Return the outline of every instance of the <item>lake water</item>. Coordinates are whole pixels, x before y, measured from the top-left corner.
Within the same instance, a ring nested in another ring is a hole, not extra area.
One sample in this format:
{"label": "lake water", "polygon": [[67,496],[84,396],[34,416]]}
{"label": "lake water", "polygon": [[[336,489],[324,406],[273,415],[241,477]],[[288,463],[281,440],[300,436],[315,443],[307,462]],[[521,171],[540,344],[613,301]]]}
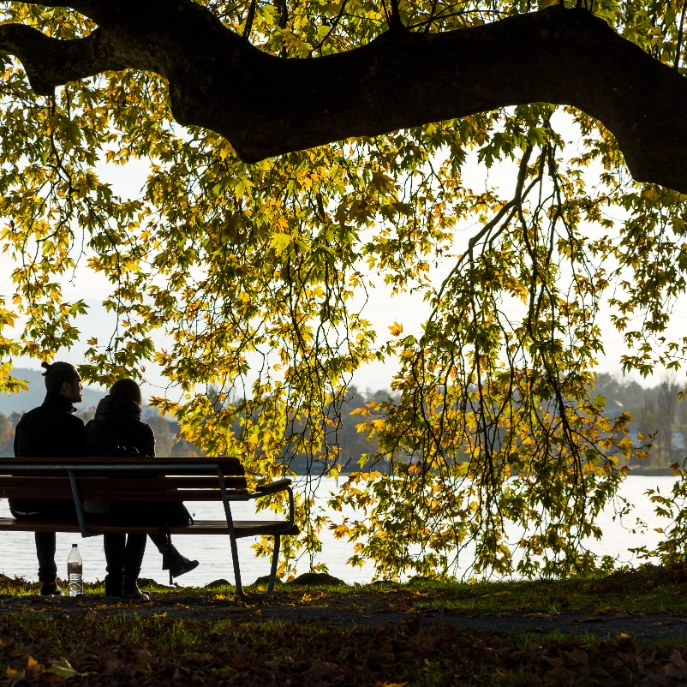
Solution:
{"label": "lake water", "polygon": [[[590,543],[590,549],[597,553],[618,556],[620,563],[633,563],[634,559],[627,549],[643,545],[653,548],[662,536],[653,531],[653,527],[665,527],[668,521],[656,517],[649,499],[644,495],[647,489],[659,486],[662,493],[668,493],[675,478],[665,477],[631,476],[625,480],[621,494],[636,506],[632,514],[623,525],[613,521],[611,509],[597,521],[605,533],[601,541]],[[234,581],[228,537],[214,535],[210,536],[177,536],[174,540],[177,547],[186,557],[199,559],[200,567],[176,580],[182,586],[203,586],[219,578]],[[0,573],[33,581],[37,580],[37,565],[32,533],[0,533],[3,554],[0,558]],[[59,576],[66,574],[66,559],[72,544],[77,542],[84,562],[84,579],[91,582],[105,577],[105,564],[102,537],[82,538],[76,534],[57,534],[57,560]],[[323,532],[323,549],[316,560],[327,564],[330,573],[349,583],[371,581],[374,571],[370,563],[361,568],[353,568],[345,563],[352,554],[353,544],[335,539],[329,532]],[[255,559],[251,546],[255,539],[239,540],[239,550],[243,583],[248,584],[269,572],[269,562],[265,559]],[[140,576],[154,579],[164,584],[168,582],[167,573],[161,570],[161,556],[149,540]],[[199,503],[186,504],[197,519],[224,519],[221,503]],[[237,504],[231,506],[235,519],[250,519],[254,514],[252,504]],[[334,479],[323,479],[318,490],[323,505],[328,495],[336,487]],[[629,528],[637,516],[649,525],[644,535],[632,534]],[[0,517],[10,517],[6,500],[0,500]],[[304,558],[298,572],[307,572],[308,562]],[[462,556],[461,569],[469,567],[467,557]],[[340,520],[342,513],[334,513],[335,519]],[[258,518],[269,518],[268,514],[259,514]]]}

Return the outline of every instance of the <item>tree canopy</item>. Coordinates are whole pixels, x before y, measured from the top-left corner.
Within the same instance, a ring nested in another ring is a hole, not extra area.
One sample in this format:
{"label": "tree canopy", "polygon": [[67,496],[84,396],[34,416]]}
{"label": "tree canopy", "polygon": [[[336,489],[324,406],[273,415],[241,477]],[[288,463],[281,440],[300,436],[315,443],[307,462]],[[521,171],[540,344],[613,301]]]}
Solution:
{"label": "tree canopy", "polygon": [[[297,455],[335,475],[339,461],[338,431],[352,374],[373,360],[398,360],[390,397],[355,410],[371,447],[364,466],[330,498],[333,508],[355,507],[355,514],[331,523],[313,510],[312,480],[301,490],[304,535],[285,550],[285,571],[302,549],[316,558],[322,527],[358,541],[353,563],[372,559],[380,576],[447,574],[467,550],[477,573],[565,574],[605,565],[585,548],[584,539],[600,534],[594,517],[615,498],[624,473],[617,460],[644,451],[628,438],[629,414],[605,416],[603,397],[589,397],[603,344],[596,316],[606,301],[627,344],[624,366],[648,375],[656,364],[679,368],[687,341],[665,338],[672,303],[685,289],[687,214],[685,27],[686,0],[561,2],[548,0],[237,0],[77,0],[67,3],[3,2],[0,47],[4,70],[0,82],[0,181],[3,249],[15,260],[14,295],[0,301],[1,390],[17,389],[10,362],[20,354],[49,359],[77,342],[84,302],[65,302],[62,286],[82,267],[107,276],[113,288],[105,304],[118,323],[110,341],[91,340],[83,377],[105,383],[122,374],[142,376],[151,361],[187,396],[178,404],[161,397],[157,404],[178,419],[183,436],[207,452],[238,455],[265,476],[282,475]],[[375,275],[394,293],[411,292],[430,309],[420,334],[375,332],[360,304]],[[119,165],[138,158],[150,161],[150,174],[139,198],[123,200],[93,172],[100,159]],[[511,189],[473,189],[464,171],[473,157],[486,169],[505,160],[515,169]],[[579,142],[565,139],[570,126],[579,132]],[[169,343],[163,349],[153,343],[160,332]],[[448,275],[438,284],[437,265]]]}

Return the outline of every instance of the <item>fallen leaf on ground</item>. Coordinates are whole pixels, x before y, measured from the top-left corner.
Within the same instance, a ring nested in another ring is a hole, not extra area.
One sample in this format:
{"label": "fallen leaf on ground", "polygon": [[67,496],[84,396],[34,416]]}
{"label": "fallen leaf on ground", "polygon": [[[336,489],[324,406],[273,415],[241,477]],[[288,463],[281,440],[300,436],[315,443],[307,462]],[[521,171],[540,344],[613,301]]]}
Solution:
{"label": "fallen leaf on ground", "polygon": [[45,670],[44,666],[31,656],[28,656],[27,663],[26,674],[28,678],[35,678],[42,674]]}
{"label": "fallen leaf on ground", "polygon": [[11,680],[23,680],[25,676],[25,670],[16,670],[8,666],[6,670],[6,676]]}
{"label": "fallen leaf on ground", "polygon": [[66,658],[60,658],[59,660],[53,661],[47,669],[46,672],[56,675],[64,679],[67,679],[72,677],[82,675],[74,669]]}

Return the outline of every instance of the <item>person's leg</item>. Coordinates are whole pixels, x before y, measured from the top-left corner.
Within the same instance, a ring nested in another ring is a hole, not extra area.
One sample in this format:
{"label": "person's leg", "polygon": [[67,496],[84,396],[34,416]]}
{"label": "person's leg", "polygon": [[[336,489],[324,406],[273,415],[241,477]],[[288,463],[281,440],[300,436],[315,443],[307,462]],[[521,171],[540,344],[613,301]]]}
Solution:
{"label": "person's leg", "polygon": [[150,534],[148,535],[160,553],[164,556],[166,551],[167,543],[167,539],[165,535],[160,533],[155,534]]}
{"label": "person's leg", "polygon": [[148,601],[150,596],[138,588],[137,582],[146,546],[147,539],[145,535],[135,535],[129,534],[125,554],[124,570],[122,590],[123,596]]}
{"label": "person's leg", "polygon": [[127,575],[134,575],[138,577],[146,547],[147,539],[146,535],[136,534],[129,534],[127,540],[124,561],[124,573]]}
{"label": "person's leg", "polygon": [[125,555],[126,534],[104,534],[104,547],[106,562],[106,567],[107,575],[105,581],[105,595],[118,597],[122,595],[122,587],[123,571]]}
{"label": "person's leg", "polygon": [[[62,591],[57,584],[57,567],[55,562],[56,542],[56,533],[36,533],[35,539],[39,564],[39,579],[42,583],[41,595],[61,595]],[[58,522],[73,522],[77,520],[75,507],[73,501],[61,500],[46,501],[45,506],[36,517],[42,519],[52,520]]]}
{"label": "person's leg", "polygon": [[195,569],[200,563],[196,560],[191,560],[184,557],[171,543],[171,537],[170,542],[169,551],[167,548],[167,537],[159,533],[149,535],[158,550],[163,556],[163,570],[170,570],[171,577],[178,577]]}
{"label": "person's leg", "polygon": [[56,537],[55,533],[49,532],[35,532],[35,539],[38,562],[38,578],[41,583],[56,583],[57,567],[55,562],[56,542]]}
{"label": "person's leg", "polygon": [[[10,510],[14,518],[22,520],[41,520],[72,521],[76,519],[76,515],[73,502],[58,500],[17,500],[10,503]],[[54,532],[35,532],[35,542],[39,568],[38,573],[39,580],[42,584],[41,595],[61,595],[62,591],[57,584],[57,567],[55,562],[56,536]]]}

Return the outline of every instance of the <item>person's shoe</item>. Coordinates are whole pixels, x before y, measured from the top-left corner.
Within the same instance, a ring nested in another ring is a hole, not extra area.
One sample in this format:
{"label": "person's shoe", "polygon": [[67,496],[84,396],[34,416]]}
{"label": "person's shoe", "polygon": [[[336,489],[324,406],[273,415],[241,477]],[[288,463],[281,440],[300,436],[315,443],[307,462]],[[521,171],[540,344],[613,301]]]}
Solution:
{"label": "person's shoe", "polygon": [[43,582],[40,593],[41,596],[62,596],[63,594],[62,590],[57,583],[57,581],[53,581],[51,582]]}
{"label": "person's shoe", "polygon": [[149,601],[151,596],[147,593],[140,590],[137,584],[137,577],[130,577],[125,575],[123,578],[121,597],[143,601]]}
{"label": "person's shoe", "polygon": [[168,554],[163,557],[163,570],[169,570],[171,577],[176,578],[193,570],[198,567],[199,563],[197,560],[191,560],[186,558],[173,546],[171,546]]}
{"label": "person's shoe", "polygon": [[123,582],[122,577],[115,578],[108,574],[105,579],[105,597],[122,597],[123,593]]}

